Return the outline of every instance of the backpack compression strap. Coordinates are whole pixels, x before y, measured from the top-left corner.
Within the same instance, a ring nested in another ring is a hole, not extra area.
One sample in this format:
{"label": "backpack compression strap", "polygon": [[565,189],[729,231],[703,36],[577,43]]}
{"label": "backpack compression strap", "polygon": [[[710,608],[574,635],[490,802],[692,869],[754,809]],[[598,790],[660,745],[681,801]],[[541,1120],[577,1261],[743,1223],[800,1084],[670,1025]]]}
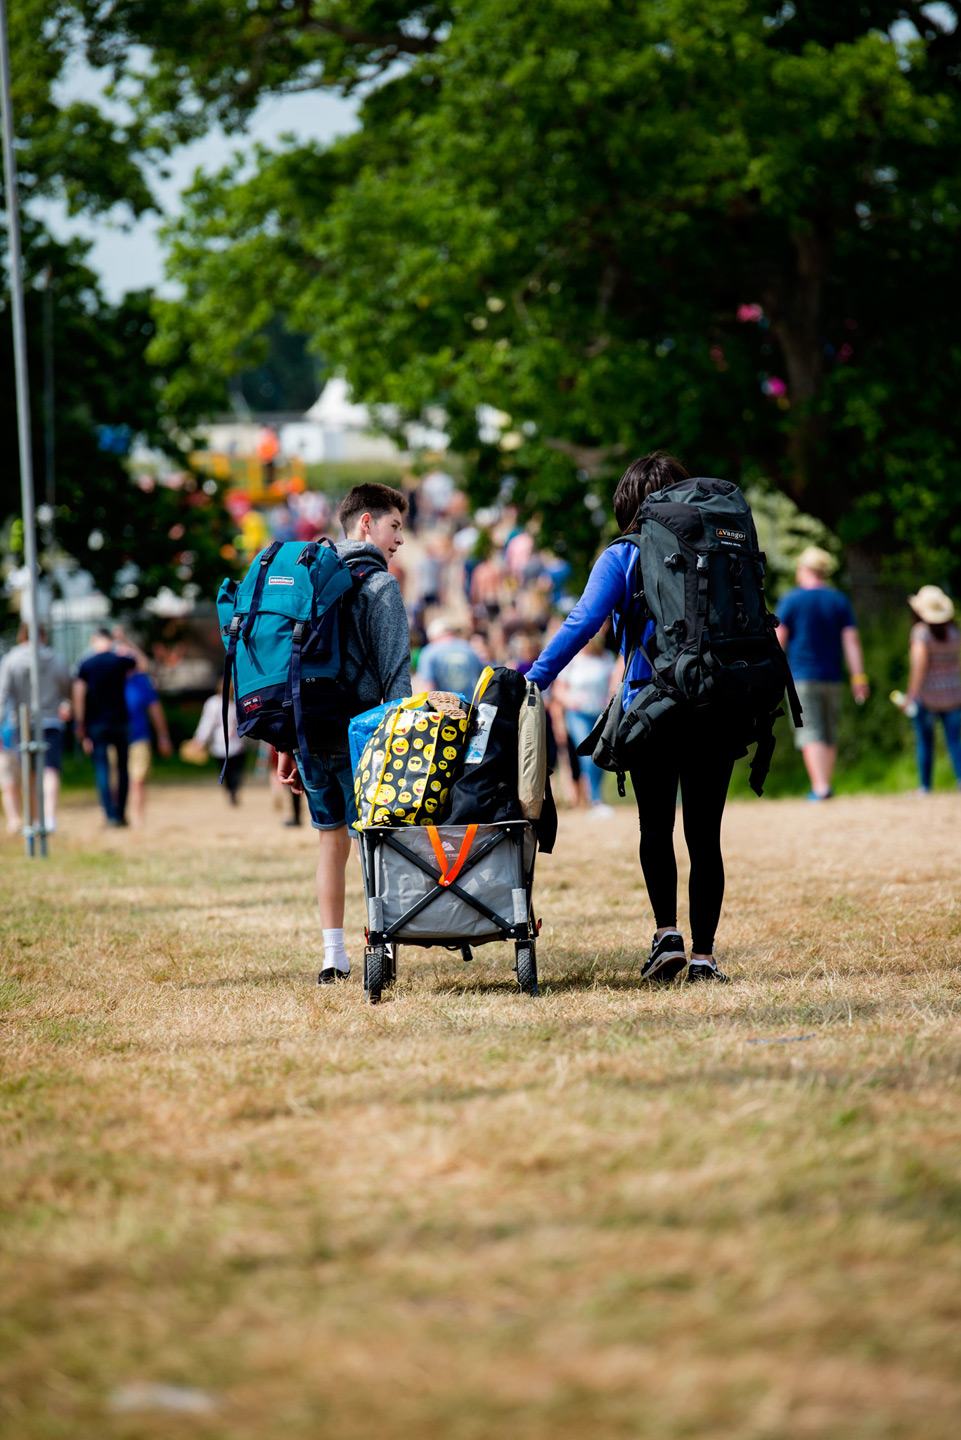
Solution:
{"label": "backpack compression strap", "polygon": [[291,656],[288,677],[289,698],[292,704],[296,738],[305,776],[312,784],[313,772],[305,732],[301,696],[301,663],[305,626],[302,621],[294,625],[291,644]]}
{"label": "backpack compression strap", "polygon": [[228,644],[224,668],[222,703],[222,720],[225,750],[224,764],[220,776],[220,784],[224,782],[229,754],[229,737],[228,720],[231,671],[236,677],[236,651],[243,624],[243,639],[246,644],[259,607],[266,579],[267,570],[281,547],[281,542],[275,541],[261,554],[260,565],[245,624],[244,616],[235,611],[228,632]]}
{"label": "backpack compression strap", "polygon": [[231,681],[231,670],[236,671],[236,650],[243,616],[235,614],[232,618],[228,633],[229,638],[224,667],[222,690],[222,719],[225,750],[224,762],[220,776],[220,784],[224,782],[229,754],[229,739],[228,720],[229,700]]}

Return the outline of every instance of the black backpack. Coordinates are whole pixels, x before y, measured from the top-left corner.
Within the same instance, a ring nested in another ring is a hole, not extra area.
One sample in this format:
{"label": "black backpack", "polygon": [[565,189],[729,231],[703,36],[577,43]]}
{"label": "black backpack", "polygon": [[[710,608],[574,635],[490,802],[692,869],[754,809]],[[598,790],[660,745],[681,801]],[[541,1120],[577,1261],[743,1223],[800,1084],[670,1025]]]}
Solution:
{"label": "black backpack", "polygon": [[[632,544],[638,549],[638,586],[619,620],[617,648],[626,632],[627,673],[638,649],[648,660],[654,674],[625,712],[620,689],[578,752],[591,755],[597,766],[617,773],[619,793],[624,794],[624,772],[639,760],[638,745],[680,707],[691,710],[711,709],[718,717],[719,731],[742,749],[756,743],[750,778],[752,789],[760,796],[774,748],[773,724],[786,690],[794,724],[801,725],[801,709],[784,652],[776,639],[777,618],[767,610],[763,588],[765,556],[760,550],[750,507],[737,486],[724,480],[692,478],[655,492],[640,506],[638,532],[620,536],[613,544]],[[642,639],[647,620],[654,620],[655,634],[646,649]]]}

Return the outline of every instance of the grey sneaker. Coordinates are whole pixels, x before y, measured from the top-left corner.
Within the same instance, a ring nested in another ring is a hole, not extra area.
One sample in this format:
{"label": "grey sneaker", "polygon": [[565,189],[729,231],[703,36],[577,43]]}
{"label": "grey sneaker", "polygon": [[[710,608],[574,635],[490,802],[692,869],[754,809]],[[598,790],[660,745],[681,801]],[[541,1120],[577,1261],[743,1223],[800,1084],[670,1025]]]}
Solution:
{"label": "grey sneaker", "polygon": [[688,982],[713,981],[721,983],[729,983],[729,977],[718,969],[713,957],[709,961],[701,959],[691,961],[686,978]]}
{"label": "grey sneaker", "polygon": [[642,981],[668,982],[673,980],[687,964],[683,938],[678,930],[668,930],[659,939],[653,938],[651,953],[641,972]]}

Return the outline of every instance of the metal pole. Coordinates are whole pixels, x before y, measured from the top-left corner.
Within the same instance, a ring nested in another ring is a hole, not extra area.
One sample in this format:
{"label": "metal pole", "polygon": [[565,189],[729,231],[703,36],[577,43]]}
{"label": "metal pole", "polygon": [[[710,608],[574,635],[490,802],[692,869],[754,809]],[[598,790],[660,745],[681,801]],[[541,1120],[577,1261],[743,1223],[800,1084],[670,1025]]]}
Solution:
{"label": "metal pole", "polygon": [[[28,574],[30,643],[31,713],[34,730],[33,742],[37,777],[37,823],[33,828],[40,835],[40,854],[47,855],[42,778],[44,751],[42,717],[40,701],[38,578],[30,423],[30,407],[19,217],[18,183],[13,141],[14,135],[6,4],[6,0],[0,0],[0,98],[2,102],[2,140],[9,248],[10,292],[15,365],[25,562]],[[34,853],[31,834],[28,854]]]}
{"label": "metal pole", "polygon": [[45,542],[48,547],[52,545],[54,536],[55,494],[55,414],[53,268],[48,264],[44,273],[43,319],[45,475],[45,502],[49,516],[44,526]]}

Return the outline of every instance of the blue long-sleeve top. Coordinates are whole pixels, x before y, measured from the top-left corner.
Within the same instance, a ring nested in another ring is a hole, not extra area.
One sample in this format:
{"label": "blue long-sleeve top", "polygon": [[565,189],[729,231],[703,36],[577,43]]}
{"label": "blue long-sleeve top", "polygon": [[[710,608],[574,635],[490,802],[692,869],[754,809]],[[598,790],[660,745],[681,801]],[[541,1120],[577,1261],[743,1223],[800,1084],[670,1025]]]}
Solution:
{"label": "blue long-sleeve top", "polygon": [[[546,689],[569,662],[600,629],[608,618],[613,617],[616,626],[625,607],[632,604],[632,597],[637,587],[635,576],[638,552],[634,545],[625,543],[606,549],[593,567],[582,595],[560,628],[535,662],[527,677],[542,690]],[[636,694],[651,677],[651,668],[638,650],[625,677],[624,704],[625,710]],[[654,634],[654,622],[649,620],[645,628],[643,638],[645,647]],[[626,655],[626,632],[621,644],[621,653]]]}

